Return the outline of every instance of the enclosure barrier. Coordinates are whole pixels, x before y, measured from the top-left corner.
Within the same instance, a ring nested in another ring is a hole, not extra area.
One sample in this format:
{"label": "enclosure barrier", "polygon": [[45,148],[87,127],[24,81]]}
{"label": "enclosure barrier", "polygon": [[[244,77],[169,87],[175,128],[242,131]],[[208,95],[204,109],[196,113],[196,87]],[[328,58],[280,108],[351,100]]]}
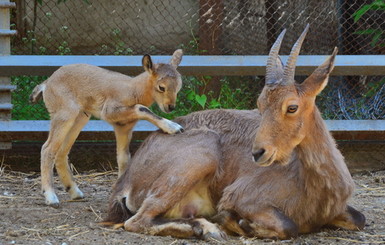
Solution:
{"label": "enclosure barrier", "polygon": [[[10,55],[10,40],[11,36],[16,34],[16,30],[10,30],[10,9],[16,7],[16,4],[13,2],[5,1],[1,1],[0,4],[0,56],[3,57]],[[11,119],[11,113],[12,108],[11,99],[11,92],[15,87],[11,85],[11,79],[0,73],[0,119],[5,121]],[[11,147],[11,142],[2,142],[0,139],[0,149],[6,149]]]}
{"label": "enclosure barrier", "polygon": [[[135,75],[143,71],[141,60],[142,56],[16,56],[0,56],[0,76],[36,75],[50,75],[61,66],[76,63],[85,63],[98,66],[130,75]],[[264,75],[267,56],[184,56],[182,62],[178,68],[183,75],[212,75],[216,76],[227,75]],[[380,141],[385,140],[385,120],[326,120],[329,129],[337,140],[375,140]],[[335,66],[332,76],[359,75],[385,75],[385,55],[343,55],[336,57]],[[49,129],[49,121],[21,121],[1,120],[0,125],[0,142],[8,142],[24,140],[46,140]],[[79,140],[114,140],[113,127],[103,121],[90,121],[79,136]],[[296,75],[308,75],[325,60],[327,56],[308,55],[310,56],[299,56],[296,69]],[[134,139],[142,139],[158,128],[146,121],[139,121],[134,130]],[[171,56],[153,56],[154,62],[168,62]],[[2,144],[3,149],[10,148],[10,144]],[[287,56],[282,56],[283,61],[287,61]]]}

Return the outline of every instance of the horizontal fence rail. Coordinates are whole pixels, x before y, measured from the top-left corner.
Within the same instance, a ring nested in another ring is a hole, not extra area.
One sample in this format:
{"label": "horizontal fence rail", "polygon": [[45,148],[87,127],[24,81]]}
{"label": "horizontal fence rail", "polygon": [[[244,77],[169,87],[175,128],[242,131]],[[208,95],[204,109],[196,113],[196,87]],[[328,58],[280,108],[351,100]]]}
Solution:
{"label": "horizontal fence rail", "polygon": [[[328,128],[331,132],[336,140],[385,140],[385,120],[325,120]],[[49,120],[18,120],[16,121],[0,121],[0,141],[31,140],[46,140],[49,129]],[[113,127],[104,121],[98,120],[91,120],[83,129],[77,140],[92,140],[96,139],[101,140],[114,140]],[[149,122],[143,120],[138,122],[134,128],[134,138],[139,140],[144,139],[147,135],[153,131],[158,130],[158,128]]]}
{"label": "horizontal fence rail", "polygon": [[[36,56],[15,55],[11,56],[0,56],[0,76],[32,75],[50,75],[61,66],[68,64],[81,63],[91,64],[130,75],[135,75],[143,71],[141,63],[142,56]],[[267,56],[184,56],[182,62],[178,68],[183,75],[264,75]],[[329,129],[337,140],[385,140],[385,120],[326,120]],[[351,75],[385,75],[385,55],[342,55],[336,57],[335,68],[332,74],[336,76]],[[0,121],[0,142],[20,140],[46,140],[49,129],[49,120],[34,121]],[[103,121],[92,120],[84,128],[78,139],[83,140],[114,140],[113,128]],[[328,57],[323,55],[305,55],[298,58],[296,69],[296,75],[308,75]],[[144,139],[151,131],[158,130],[155,126],[146,121],[139,121],[134,130],[134,139]],[[171,56],[152,56],[154,62],[168,62]],[[287,56],[282,56],[283,61],[287,61]]]}
{"label": "horizontal fence rail", "polygon": [[[35,56],[21,55],[13,55],[11,56],[0,56],[0,72],[1,76],[27,75],[49,75],[63,65],[72,64],[84,63],[98,66],[130,75],[135,75],[143,71],[141,62],[142,56],[60,56],[52,55],[48,56],[44,55]],[[184,56],[178,69],[184,75],[207,75],[244,76],[265,75],[267,56],[235,56]],[[356,75],[385,75],[385,55],[337,55],[335,63],[335,68],[331,74],[335,76]],[[328,56],[324,55],[302,55],[297,59],[296,75],[308,75],[312,73],[316,67],[323,63]],[[170,56],[152,56],[154,62],[169,62]],[[284,63],[289,56],[281,56]]]}

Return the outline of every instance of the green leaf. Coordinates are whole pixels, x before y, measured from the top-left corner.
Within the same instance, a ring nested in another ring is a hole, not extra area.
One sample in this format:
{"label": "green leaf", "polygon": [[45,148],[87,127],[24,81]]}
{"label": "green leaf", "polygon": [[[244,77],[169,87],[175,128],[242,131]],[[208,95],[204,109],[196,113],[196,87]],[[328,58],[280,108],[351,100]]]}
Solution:
{"label": "green leaf", "polygon": [[195,99],[198,103],[199,104],[200,104],[202,108],[204,108],[207,100],[207,96],[204,94],[201,95],[201,96],[197,94],[195,95]]}
{"label": "green leaf", "polygon": [[364,30],[359,30],[353,33],[356,34],[364,35],[376,33],[378,30],[379,29],[368,29]]}
{"label": "green leaf", "polygon": [[217,108],[221,107],[221,103],[215,99],[212,99],[209,104],[210,104],[209,107],[211,109]]}
{"label": "green leaf", "polygon": [[42,4],[42,0],[37,0],[37,1],[41,6]]}
{"label": "green leaf", "polygon": [[191,101],[194,100],[196,93],[192,90],[191,90],[187,92],[186,95],[187,99]]}
{"label": "green leaf", "polygon": [[377,31],[379,32],[376,32],[372,39],[371,44],[372,47],[375,47],[376,43],[377,44],[381,37],[383,33],[382,31]]}
{"label": "green leaf", "polygon": [[352,16],[354,17],[354,22],[356,23],[366,12],[372,8],[374,4],[373,3],[371,4],[365,5],[354,13],[353,14]]}

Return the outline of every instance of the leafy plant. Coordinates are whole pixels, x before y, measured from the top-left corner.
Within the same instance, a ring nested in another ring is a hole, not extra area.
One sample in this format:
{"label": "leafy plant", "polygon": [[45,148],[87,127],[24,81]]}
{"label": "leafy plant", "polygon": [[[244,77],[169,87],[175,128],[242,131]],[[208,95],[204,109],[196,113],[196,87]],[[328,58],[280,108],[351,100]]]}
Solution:
{"label": "leafy plant", "polygon": [[186,44],[188,45],[182,44],[178,47],[184,50],[184,53],[187,53],[193,55],[198,55],[207,53],[207,50],[203,50],[199,48],[199,38],[195,36],[194,32],[194,28],[192,27],[192,23],[193,22],[189,21],[190,28],[190,32],[192,40],[191,40]]}
{"label": "leafy plant", "polygon": [[364,14],[370,10],[385,10],[385,1],[383,0],[375,0],[370,4],[368,4],[364,5],[352,15],[354,18],[354,22],[357,22]]}
{"label": "leafy plant", "polygon": [[178,98],[176,108],[176,110],[171,113],[167,114],[160,111],[157,106],[153,106],[151,110],[165,118],[172,119],[176,117],[185,115],[194,111],[210,109],[216,109],[220,108],[225,109],[251,109],[255,108],[255,103],[257,94],[247,86],[247,83],[240,83],[240,78],[229,77],[225,77],[221,80],[222,86],[218,97],[214,97],[212,91],[205,93],[199,93],[197,89],[211,77],[205,76],[204,78],[192,77],[184,77],[184,86],[178,94]]}
{"label": "leafy plant", "polygon": [[[71,54],[71,50],[67,42],[65,41],[63,41],[59,46],[57,51],[59,55],[69,55]],[[41,46],[40,49],[41,51]]]}
{"label": "leafy plant", "polygon": [[115,46],[115,51],[112,53],[115,55],[131,55],[133,54],[133,50],[130,48],[125,46],[127,45],[122,41],[121,32],[122,31],[118,28],[116,28],[112,30],[112,34],[115,40],[116,45]]}
{"label": "leafy plant", "polygon": [[43,82],[48,77],[44,76],[19,76],[11,78],[11,83],[17,86],[16,90],[12,94],[12,102],[13,106],[12,113],[12,120],[48,120],[49,116],[43,102],[41,101],[35,105],[29,103],[29,96],[35,86]]}
{"label": "leafy plant", "polygon": [[[384,10],[385,12],[385,0],[375,0],[370,4],[368,4],[364,5],[351,16],[353,17],[355,23],[359,21],[364,15],[366,13],[370,10]],[[385,37],[385,31],[381,29],[377,28],[368,28],[370,29],[360,30],[354,32],[355,34],[364,35],[368,35],[372,36],[371,45],[373,47],[375,47],[379,42],[381,40]],[[385,43],[383,43],[378,45],[381,47],[385,46]]]}

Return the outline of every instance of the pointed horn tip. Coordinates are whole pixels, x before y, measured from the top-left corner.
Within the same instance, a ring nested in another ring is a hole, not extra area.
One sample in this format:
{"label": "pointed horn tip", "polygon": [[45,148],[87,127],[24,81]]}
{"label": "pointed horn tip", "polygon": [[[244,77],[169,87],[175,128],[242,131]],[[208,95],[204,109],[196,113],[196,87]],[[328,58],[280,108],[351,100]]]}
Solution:
{"label": "pointed horn tip", "polygon": [[285,27],[281,32],[279,36],[284,35],[285,35],[285,34],[287,30]]}
{"label": "pointed horn tip", "polygon": [[303,32],[303,35],[306,35],[310,27],[310,25],[311,24],[307,23]]}
{"label": "pointed horn tip", "polygon": [[335,47],[332,53],[333,57],[334,56],[338,53],[338,48],[336,47]]}

